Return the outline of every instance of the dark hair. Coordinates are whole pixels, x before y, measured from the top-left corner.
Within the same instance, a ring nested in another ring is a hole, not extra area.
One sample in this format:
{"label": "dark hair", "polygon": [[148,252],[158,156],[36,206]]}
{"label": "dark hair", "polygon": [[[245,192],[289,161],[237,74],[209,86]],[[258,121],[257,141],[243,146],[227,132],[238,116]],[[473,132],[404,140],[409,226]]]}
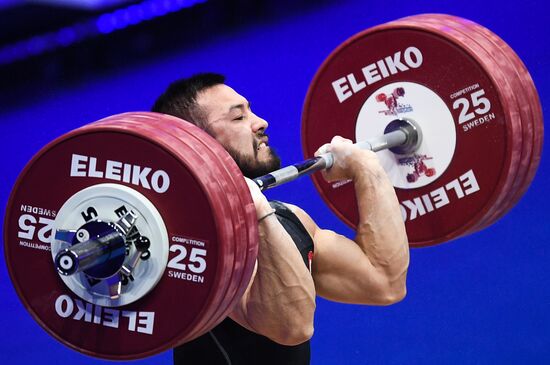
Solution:
{"label": "dark hair", "polygon": [[163,94],[158,97],[152,108],[152,111],[167,114],[178,117],[207,130],[204,118],[196,102],[197,95],[202,91],[211,87],[225,82],[225,76],[214,73],[200,73],[187,78],[177,80],[171,83]]}

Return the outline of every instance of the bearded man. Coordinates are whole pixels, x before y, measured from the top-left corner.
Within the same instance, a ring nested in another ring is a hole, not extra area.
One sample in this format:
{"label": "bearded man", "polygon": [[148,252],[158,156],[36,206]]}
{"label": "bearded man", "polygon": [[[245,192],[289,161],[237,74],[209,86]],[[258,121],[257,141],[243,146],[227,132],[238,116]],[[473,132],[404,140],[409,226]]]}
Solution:
{"label": "bearded man", "polygon": [[406,276],[409,260],[408,242],[397,198],[392,185],[375,153],[355,147],[351,141],[337,136],[328,144],[321,147],[323,152],[332,152],[335,164],[323,174],[330,181],[352,179],[356,193],[359,216],[355,240],[351,240],[330,230],[321,229],[305,211],[297,206],[276,201],[269,202],[251,179],[280,168],[280,159],[270,146],[267,134],[268,123],[253,112],[247,99],[225,84],[225,77],[218,74],[206,73],[173,82],[154,104],[153,111],[172,115],[192,123],[205,130],[221,144],[233,158],[247,180],[257,212],[259,231],[259,252],[252,278],[244,294],[227,318],[211,331],[192,341],[174,349],[174,364],[310,364],[310,339],[312,335],[316,295],[338,302],[377,305],[387,305],[400,301],[406,294]]}

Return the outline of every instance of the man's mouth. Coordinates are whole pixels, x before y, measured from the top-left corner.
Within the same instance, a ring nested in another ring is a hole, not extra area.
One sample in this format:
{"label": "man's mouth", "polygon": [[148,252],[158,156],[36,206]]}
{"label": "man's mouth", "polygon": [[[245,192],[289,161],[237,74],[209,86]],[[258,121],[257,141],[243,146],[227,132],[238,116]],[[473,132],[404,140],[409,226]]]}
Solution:
{"label": "man's mouth", "polygon": [[256,150],[259,151],[268,147],[269,145],[268,143],[268,139],[267,135],[261,135],[263,136],[259,136],[259,138],[255,140]]}

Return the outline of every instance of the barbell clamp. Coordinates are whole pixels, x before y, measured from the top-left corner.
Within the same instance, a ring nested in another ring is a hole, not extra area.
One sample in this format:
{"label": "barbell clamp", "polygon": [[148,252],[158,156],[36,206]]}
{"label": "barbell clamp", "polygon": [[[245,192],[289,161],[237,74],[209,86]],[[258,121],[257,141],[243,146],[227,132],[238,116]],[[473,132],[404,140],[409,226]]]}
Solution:
{"label": "barbell clamp", "polygon": [[[112,223],[104,222],[96,222],[104,225],[101,233],[90,236],[85,228],[86,224],[77,231],[69,230],[58,230],[54,239],[66,242],[72,245],[61,250],[56,256],[54,261],[57,271],[61,274],[67,276],[91,269],[108,261],[125,254],[125,250],[126,236],[134,226],[138,216],[132,212],[128,212],[116,222]],[[76,235],[77,241],[79,233],[85,238],[78,243],[72,244]]]}

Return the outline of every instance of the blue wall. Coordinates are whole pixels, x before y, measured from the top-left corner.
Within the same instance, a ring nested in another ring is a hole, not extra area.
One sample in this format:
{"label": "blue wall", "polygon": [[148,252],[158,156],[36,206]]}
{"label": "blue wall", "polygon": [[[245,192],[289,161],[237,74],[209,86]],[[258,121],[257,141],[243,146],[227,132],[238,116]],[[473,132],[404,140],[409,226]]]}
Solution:
{"label": "blue wall", "polygon": [[[538,88],[545,114],[550,115],[550,77],[549,16],[543,0],[516,2],[491,1],[459,2],[426,1],[422,2],[372,2],[357,0],[324,7],[219,36],[205,44],[173,53],[148,63],[130,67],[124,71],[98,77],[46,95],[39,100],[16,110],[0,113],[2,171],[0,197],[0,205],[5,206],[9,192],[20,171],[35,152],[52,139],[81,125],[119,112],[148,109],[156,97],[172,79],[199,71],[212,70],[227,74],[228,82],[252,101],[256,112],[270,121],[271,140],[287,163],[301,159],[299,128],[302,103],[310,81],[324,58],[340,43],[360,30],[404,16],[428,12],[450,13],[471,19],[492,29],[513,47],[527,65]],[[534,182],[522,201],[503,219],[483,231],[447,244],[412,251],[406,299],[397,305],[382,308],[338,304],[319,299],[313,343],[313,364],[514,364],[519,363],[550,364],[550,230],[548,208],[550,201],[546,192],[550,179],[546,152]],[[8,277],[6,267],[0,266],[0,359],[2,364],[58,363],[71,364],[101,364],[107,362],[86,357],[66,348],[47,335],[31,318],[20,303]],[[319,200],[308,178],[288,186],[275,189],[268,196],[303,206],[321,226],[352,234]],[[135,363],[140,364],[171,364],[171,353],[165,353]]]}

